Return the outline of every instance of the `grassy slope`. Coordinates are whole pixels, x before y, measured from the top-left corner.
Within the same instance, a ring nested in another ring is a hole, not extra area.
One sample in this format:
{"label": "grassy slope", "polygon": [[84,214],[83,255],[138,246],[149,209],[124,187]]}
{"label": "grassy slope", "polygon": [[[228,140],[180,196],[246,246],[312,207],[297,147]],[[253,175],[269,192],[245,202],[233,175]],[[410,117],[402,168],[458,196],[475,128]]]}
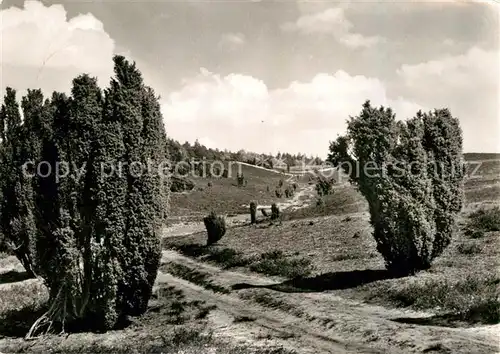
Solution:
{"label": "grassy slope", "polygon": [[[240,165],[232,162],[230,178],[202,178],[198,177],[190,178],[194,181],[196,186],[194,190],[184,193],[172,193],[171,198],[171,216],[176,217],[188,215],[197,218],[206,214],[213,209],[219,213],[236,213],[247,212],[247,208],[241,205],[247,205],[253,200],[260,204],[269,204],[280,201],[275,195],[275,190],[280,179],[287,180],[287,176],[275,172],[246,165]],[[495,154],[469,154],[465,158],[472,163],[468,166],[468,173],[471,177],[466,184],[466,197],[469,202],[480,202],[487,199],[496,200],[500,195],[500,164],[496,161],[485,161],[478,163],[481,159],[490,160],[496,156]],[[317,208],[306,210],[298,210],[293,217],[308,217],[333,214],[340,214],[363,210],[367,207],[363,205],[363,198],[352,188],[338,188],[336,195],[325,198],[325,209]],[[243,172],[248,182],[246,187],[237,187],[236,175],[239,171]],[[309,173],[298,177],[299,183],[314,183],[314,179]],[[335,172],[331,175],[338,181],[347,182],[347,176],[339,177],[339,173]],[[213,185],[208,187],[209,182]]]}
{"label": "grassy slope", "polygon": [[[251,166],[232,163],[230,178],[192,178],[196,185],[195,189],[186,193],[173,193],[171,196],[171,216],[179,216],[189,214],[194,214],[205,215],[213,209],[218,213],[229,213],[248,212],[247,208],[241,205],[248,205],[251,201],[255,201],[259,204],[270,204],[278,200],[275,195],[275,190],[280,179],[286,181],[287,177],[275,172],[257,168]],[[238,187],[236,177],[240,168],[248,182],[246,187]],[[209,181],[213,186],[208,187]],[[269,192],[266,191],[269,186]]]}

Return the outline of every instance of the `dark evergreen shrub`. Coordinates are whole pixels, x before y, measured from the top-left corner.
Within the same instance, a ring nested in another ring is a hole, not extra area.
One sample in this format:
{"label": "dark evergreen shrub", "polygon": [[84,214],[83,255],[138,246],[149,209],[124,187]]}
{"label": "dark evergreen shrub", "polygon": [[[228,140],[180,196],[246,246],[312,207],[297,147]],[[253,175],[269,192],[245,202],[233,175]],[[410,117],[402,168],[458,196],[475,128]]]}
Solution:
{"label": "dark evergreen shrub", "polygon": [[243,173],[238,173],[237,177],[237,181],[238,187],[243,187],[245,184],[245,179]]}
{"label": "dark evergreen shrub", "polygon": [[[2,130],[0,178],[0,231],[4,237],[18,241],[23,239],[23,255],[19,257],[44,280],[49,289],[49,309],[33,326],[27,335],[29,337],[49,328],[64,328],[65,324],[84,323],[91,324],[94,329],[105,330],[112,328],[123,318],[142,314],[146,310],[159,265],[161,254],[159,231],[166,217],[170,185],[169,174],[162,165],[165,161],[167,141],[157,97],[151,89],[144,85],[139,71],[122,56],[114,56],[115,77],[104,94],[97,85],[97,80],[84,74],[74,79],[70,97],[57,93],[44,101],[40,90],[30,90],[22,100],[24,121],[22,125],[12,101],[12,91],[7,90],[9,97],[4,103],[0,116],[0,123],[9,128]],[[36,162],[45,161],[53,172],[26,178],[21,167],[27,160]],[[55,174],[56,167],[69,162],[72,168],[61,178]],[[11,147],[10,141],[16,141],[15,148]],[[3,167],[8,165],[10,173]]]}
{"label": "dark evergreen shrub", "polygon": [[432,261],[450,244],[457,215],[463,206],[463,182],[465,170],[462,155],[462,133],[458,119],[453,117],[448,109],[438,109],[428,113],[417,112],[414,118],[404,121],[398,121],[390,108],[374,108],[368,100],[364,105],[360,115],[350,118],[346,135],[340,137],[330,145],[329,161],[335,166],[340,166],[350,177],[351,181],[367,199],[378,250],[385,259],[386,267],[392,272],[398,275],[407,275],[430,267]]}
{"label": "dark evergreen shrub", "polygon": [[185,177],[182,177],[173,175],[171,178],[170,191],[173,192],[178,192],[189,191],[193,189],[194,189],[195,185],[193,181]]}
{"label": "dark evergreen shrub", "polygon": [[250,208],[251,222],[252,224],[256,223],[256,216],[257,206],[255,202],[251,202],[250,204]]}
{"label": "dark evergreen shrub", "polygon": [[276,203],[273,203],[271,207],[271,220],[275,220],[279,219],[280,215],[280,211],[278,205],[277,207]]}
{"label": "dark evergreen shrub", "polygon": [[319,197],[325,196],[334,193],[333,186],[336,181],[332,178],[327,178],[320,176],[319,176],[317,180],[315,188]]}
{"label": "dark evergreen shrub", "polygon": [[209,215],[204,218],[204,224],[206,228],[207,232],[207,245],[209,246],[215,243],[221,239],[224,235],[226,231],[226,225],[224,217],[218,215],[212,211]]}

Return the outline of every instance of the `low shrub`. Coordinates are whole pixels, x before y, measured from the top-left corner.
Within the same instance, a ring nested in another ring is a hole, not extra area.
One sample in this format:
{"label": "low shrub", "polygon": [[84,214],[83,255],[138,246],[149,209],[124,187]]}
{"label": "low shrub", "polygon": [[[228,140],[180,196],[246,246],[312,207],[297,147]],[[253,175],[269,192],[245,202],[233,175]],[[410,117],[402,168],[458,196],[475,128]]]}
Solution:
{"label": "low shrub", "polygon": [[410,306],[420,309],[437,309],[439,313],[444,314],[453,315],[464,321],[475,323],[479,323],[494,324],[500,322],[500,290],[499,286],[500,281],[497,277],[485,276],[483,277],[476,274],[471,274],[458,281],[446,278],[438,279],[428,279],[422,282],[416,279],[410,283],[405,284],[402,288],[394,287],[380,292],[377,296],[383,297],[388,296],[390,300],[401,306]]}
{"label": "low shrub", "polygon": [[317,178],[316,186],[316,190],[319,197],[325,196],[333,193],[333,185],[336,181],[332,178],[325,178],[321,176]]}
{"label": "low shrub", "polygon": [[209,215],[204,218],[204,222],[207,232],[208,237],[207,242],[208,246],[213,244],[220,240],[226,231],[226,225],[224,217],[218,216],[213,210]]}
{"label": "low shrub", "polygon": [[179,176],[172,176],[171,179],[170,191],[176,193],[180,192],[193,190],[195,186],[194,182],[187,178]]}
{"label": "low shrub", "polygon": [[299,277],[305,277],[311,274],[313,270],[312,264],[310,260],[302,257],[287,257],[280,251],[272,251],[261,254],[260,258],[250,264],[250,270],[260,273],[273,276],[280,276],[291,279]]}
{"label": "low shrub", "polygon": [[[500,231],[500,207],[496,207],[492,208],[482,208],[474,212],[469,215],[469,221],[467,225],[466,233],[472,236],[477,231],[481,232]],[[478,234],[473,238],[479,238],[480,234]]]}
{"label": "low shrub", "polygon": [[482,250],[480,246],[474,243],[462,243],[457,246],[457,251],[462,254],[467,255],[471,255],[481,253]]}
{"label": "low shrub", "polygon": [[208,250],[208,254],[205,259],[210,262],[216,263],[222,267],[222,268],[227,269],[238,267],[243,267],[248,265],[252,260],[252,258],[246,256],[242,253],[230,248],[226,248],[220,249],[216,248],[212,248]]}

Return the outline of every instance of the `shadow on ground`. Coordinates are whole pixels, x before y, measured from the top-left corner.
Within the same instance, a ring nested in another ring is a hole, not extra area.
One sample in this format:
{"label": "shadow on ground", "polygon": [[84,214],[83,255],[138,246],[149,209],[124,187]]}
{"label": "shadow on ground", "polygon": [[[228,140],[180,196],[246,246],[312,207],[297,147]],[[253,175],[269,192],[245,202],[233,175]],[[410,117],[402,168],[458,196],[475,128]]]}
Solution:
{"label": "shadow on ground", "polygon": [[428,317],[413,318],[409,317],[399,318],[392,319],[392,321],[400,323],[409,324],[419,325],[424,326],[437,326],[457,328],[462,328],[469,327],[474,324],[463,321],[460,316],[452,314],[444,314],[440,315],[436,315]]}
{"label": "shadow on ground", "polygon": [[385,270],[357,270],[353,271],[327,273],[312,277],[291,279],[278,284],[264,285],[254,285],[246,283],[239,283],[232,286],[233,290],[253,288],[263,288],[283,292],[321,292],[331,290],[339,290],[352,288],[376,281],[394,278],[394,275]]}
{"label": "shadow on ground", "polygon": [[46,310],[46,306],[28,306],[21,309],[12,310],[8,312],[3,314],[0,318],[0,337],[23,337],[26,335],[33,324]]}
{"label": "shadow on ground", "polygon": [[[174,287],[163,284],[156,289],[151,298],[146,313],[139,317],[131,317],[127,316],[119,319],[116,325],[113,329],[118,330],[137,327],[152,326],[180,325],[192,319],[204,319],[214,307],[207,305],[202,301],[187,301],[182,291]],[[22,308],[10,310],[0,314],[0,338],[4,337],[19,338],[25,337],[31,327],[48,309],[47,303],[29,305]],[[101,329],[95,327],[95,321],[93,316],[89,316],[88,318],[75,320],[66,322],[64,326],[64,332],[69,333],[79,333],[83,332],[96,333],[102,333]],[[58,323],[53,323],[51,327],[51,333],[60,333],[63,329],[62,324]],[[34,334],[38,335],[43,334],[49,327],[44,326]]]}
{"label": "shadow on ground", "polygon": [[21,272],[13,270],[0,274],[0,284],[14,283],[17,282],[23,281],[31,278],[31,276],[25,271]]}

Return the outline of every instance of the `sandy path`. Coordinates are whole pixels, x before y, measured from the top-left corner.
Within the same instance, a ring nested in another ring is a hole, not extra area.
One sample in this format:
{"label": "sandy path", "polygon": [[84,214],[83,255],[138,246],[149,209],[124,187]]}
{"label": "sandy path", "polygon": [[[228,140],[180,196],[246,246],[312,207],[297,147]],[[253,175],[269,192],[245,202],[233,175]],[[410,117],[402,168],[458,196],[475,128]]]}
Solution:
{"label": "sandy path", "polygon": [[[289,209],[293,210],[299,208],[304,207],[309,205],[310,200],[315,192],[315,185],[309,185],[295,193],[293,197],[283,202],[276,203],[281,210],[285,210]],[[256,210],[263,209],[270,209],[272,205],[258,205]],[[250,206],[245,204],[244,207],[248,207]]]}
{"label": "sandy path", "polygon": [[[236,296],[217,294],[182,279],[176,278],[169,274],[158,273],[157,283],[166,283],[182,290],[184,295],[188,298],[204,301],[208,304],[217,305],[217,311],[222,313],[217,315],[217,319],[211,318],[216,323],[217,327],[225,329],[226,336],[233,332],[230,328],[234,318],[245,316],[254,319],[248,326],[247,333],[247,342],[251,342],[255,328],[252,332],[252,327],[259,327],[268,331],[269,335],[279,338],[286,338],[287,346],[298,350],[302,353],[382,353],[385,352],[356,344],[342,341],[332,336],[327,336],[306,324],[303,320],[279,311],[267,309],[243,300]],[[240,330],[238,334],[240,338],[246,335]],[[256,342],[259,338],[253,338]]]}
{"label": "sandy path", "polygon": [[[316,353],[372,353],[376,352],[395,353],[413,353],[430,352],[453,353],[495,353],[498,349],[498,341],[495,335],[498,331],[498,327],[489,326],[481,328],[468,329],[413,325],[396,322],[392,319],[403,317],[424,317],[429,314],[373,306],[348,300],[325,293],[285,293],[263,289],[234,290],[229,294],[221,295],[184,280],[176,278],[169,274],[159,274],[158,281],[168,283],[181,289],[194,299],[203,300],[218,307],[218,311],[226,314],[228,319],[243,315],[256,319],[248,325],[247,334],[252,334],[250,327],[255,326],[271,331],[276,336],[286,335],[290,337],[286,342],[305,353],[312,349]],[[188,258],[173,251],[164,251],[162,261],[176,263],[211,275],[210,279],[217,284],[230,288],[233,284],[244,283],[255,285],[269,285],[280,281],[272,278],[232,271],[226,271],[214,266]],[[301,314],[296,316],[296,311],[285,311],[261,306],[252,301],[249,295],[253,292],[265,292],[275,301],[285,302],[295,310],[300,310]],[[228,335],[234,332],[227,320],[223,327]],[[218,315],[219,320],[225,317]]]}
{"label": "sandy path", "polygon": [[[175,223],[165,228],[163,232],[163,237],[169,237],[182,236],[204,231],[205,227],[203,221],[192,221],[190,222],[183,222]],[[283,202],[277,204],[281,211],[290,209],[293,210],[300,208],[307,207],[313,194],[315,193],[314,189],[314,185],[308,185],[308,186],[300,190],[291,198]],[[239,214],[234,216],[226,216],[226,222],[229,227],[243,223],[250,222],[250,214]],[[256,210],[265,209],[270,209],[271,205],[258,205]],[[245,207],[249,207],[249,205],[242,205]]]}
{"label": "sandy path", "polygon": [[266,168],[262,166],[259,166],[243,162],[235,161],[231,162],[234,163],[239,164],[259,169],[264,170],[269,172],[287,176],[290,177],[294,177],[297,175],[295,174],[283,172],[277,170],[271,169]]}

